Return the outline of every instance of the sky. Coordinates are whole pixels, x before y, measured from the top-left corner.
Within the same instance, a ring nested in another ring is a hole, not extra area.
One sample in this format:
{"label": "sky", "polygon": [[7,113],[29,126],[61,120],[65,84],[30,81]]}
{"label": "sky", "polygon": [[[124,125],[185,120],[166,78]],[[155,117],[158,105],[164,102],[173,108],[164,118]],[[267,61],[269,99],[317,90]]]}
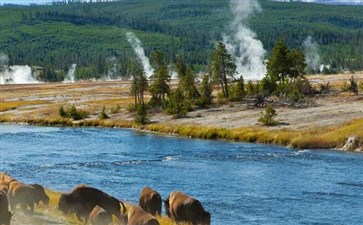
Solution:
{"label": "sky", "polygon": [[[48,3],[54,1],[58,1],[56,0],[0,0],[0,5],[7,4],[20,4],[24,5],[37,3],[35,4],[43,4]],[[322,1],[333,3],[344,3],[363,4],[363,0],[319,0]],[[311,2],[320,1],[318,0],[274,0],[277,1],[296,1]],[[88,0],[82,0],[85,1],[90,1]]]}
{"label": "sky", "polygon": [[[23,5],[34,4],[44,4],[56,1],[62,1],[60,0],[0,0],[0,5],[7,4],[19,4]],[[85,2],[87,1],[91,1],[89,0],[81,0]],[[93,0],[95,1],[97,0]]]}

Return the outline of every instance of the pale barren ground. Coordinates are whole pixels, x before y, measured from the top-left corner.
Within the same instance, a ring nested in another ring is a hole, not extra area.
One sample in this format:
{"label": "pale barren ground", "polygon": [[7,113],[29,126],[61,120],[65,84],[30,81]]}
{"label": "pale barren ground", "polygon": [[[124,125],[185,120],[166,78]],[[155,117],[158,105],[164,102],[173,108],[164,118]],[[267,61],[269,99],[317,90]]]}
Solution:
{"label": "pale barren ground", "polygon": [[[127,111],[127,105],[132,104],[134,99],[129,94],[130,87],[130,83],[126,81],[114,81],[112,82],[88,82],[72,84],[44,84],[22,85],[0,85],[0,115],[10,115],[16,118],[38,118],[57,117],[59,107],[62,106],[68,107],[73,104],[79,108],[87,110],[91,113],[90,118],[96,118],[104,105],[111,118],[115,120],[133,120],[133,115]],[[339,124],[356,118],[363,117],[363,95],[356,96],[344,93],[344,94],[320,97],[315,97],[313,100],[315,106],[301,109],[288,107],[277,107],[276,110],[278,115],[276,119],[281,123],[277,126],[270,129],[288,128],[293,129],[298,129]],[[173,124],[184,124],[231,128],[258,126],[257,121],[263,108],[258,108],[248,109],[246,103],[233,103],[233,104],[217,106],[210,109],[198,109],[189,113],[187,118],[174,120],[171,116],[164,113],[155,113],[150,116],[151,122],[165,122]],[[338,89],[344,83],[348,81],[352,74],[342,74],[338,75],[318,75],[308,76],[313,84],[324,84],[329,81],[332,86]],[[120,113],[110,114],[111,107],[115,107],[118,103],[121,107]],[[358,82],[363,82],[363,72],[353,74]],[[7,109],[6,107],[11,101],[21,105]]]}

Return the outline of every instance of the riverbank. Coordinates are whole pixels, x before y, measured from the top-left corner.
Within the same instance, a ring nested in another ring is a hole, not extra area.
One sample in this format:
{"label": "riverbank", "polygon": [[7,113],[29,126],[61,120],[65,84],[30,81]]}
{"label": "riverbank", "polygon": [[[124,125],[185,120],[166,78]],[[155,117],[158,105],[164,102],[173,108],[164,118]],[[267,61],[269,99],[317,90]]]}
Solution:
{"label": "riverbank", "polygon": [[[46,189],[46,193],[50,199],[48,207],[42,204],[36,206],[34,214],[30,215],[19,210],[16,211],[12,219],[11,224],[16,225],[25,225],[23,224],[32,225],[47,225],[51,224],[58,225],[83,225],[84,223],[78,220],[74,214],[66,216],[60,212],[57,208],[58,203],[61,193],[52,190]],[[176,225],[176,223],[170,219],[165,216],[158,216],[157,218],[160,224],[161,225]],[[118,224],[116,219],[114,218],[113,224]],[[125,204],[127,208],[131,205],[128,203]],[[185,225],[189,224],[183,223]]]}
{"label": "riverbank", "polygon": [[[295,148],[306,149],[342,149],[354,151],[363,151],[363,146],[363,96],[343,93],[325,96],[317,96],[312,100],[313,106],[306,108],[276,107],[278,125],[271,127],[265,127],[257,122],[263,108],[249,108],[246,103],[240,102],[225,105],[221,105],[208,109],[196,109],[188,114],[188,118],[176,119],[162,112],[154,112],[149,115],[151,123],[142,127],[133,123],[133,114],[128,111],[128,106],[133,103],[133,98],[129,96],[130,83],[126,81],[114,81],[112,82],[93,82],[87,83],[63,84],[0,85],[0,122],[9,122],[53,126],[76,126],[109,127],[132,128],[138,130],[178,135],[192,138],[217,139],[284,145]],[[79,121],[75,121],[61,118],[58,114],[59,106],[69,107],[74,104],[77,108],[90,112],[89,118]],[[314,83],[325,83],[330,80],[332,86],[337,86],[348,80],[350,75],[315,76],[309,78]],[[110,119],[102,120],[97,117],[104,105]],[[363,81],[363,73],[354,75],[358,81]],[[354,140],[350,146],[344,146],[349,139]]]}

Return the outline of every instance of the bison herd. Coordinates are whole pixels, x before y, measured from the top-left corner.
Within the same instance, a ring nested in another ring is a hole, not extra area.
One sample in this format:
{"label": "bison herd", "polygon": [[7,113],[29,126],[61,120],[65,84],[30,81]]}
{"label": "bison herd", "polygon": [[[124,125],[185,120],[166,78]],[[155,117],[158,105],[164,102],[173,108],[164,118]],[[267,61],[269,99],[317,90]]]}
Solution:
{"label": "bison herd", "polygon": [[[132,205],[127,209],[124,203],[116,198],[98,189],[85,185],[80,185],[73,188],[69,193],[62,193],[59,199],[58,205],[58,209],[65,214],[75,214],[78,219],[86,224],[97,225],[107,225],[112,223],[112,216],[116,217],[121,225],[159,225],[158,220],[154,217],[161,215],[162,209],[162,203],[164,202],[166,215],[177,222],[188,222],[194,225],[209,225],[211,218],[210,213],[205,211],[203,207],[199,201],[179,191],[172,192],[164,201],[158,192],[146,186],[141,190],[139,198],[139,205]],[[34,206],[41,202],[47,206],[49,202],[49,198],[45,192],[44,188],[38,184],[26,184],[16,180],[5,173],[0,173],[0,225],[10,225],[11,217],[15,214],[13,212],[19,204],[21,210],[32,214],[34,210]]]}

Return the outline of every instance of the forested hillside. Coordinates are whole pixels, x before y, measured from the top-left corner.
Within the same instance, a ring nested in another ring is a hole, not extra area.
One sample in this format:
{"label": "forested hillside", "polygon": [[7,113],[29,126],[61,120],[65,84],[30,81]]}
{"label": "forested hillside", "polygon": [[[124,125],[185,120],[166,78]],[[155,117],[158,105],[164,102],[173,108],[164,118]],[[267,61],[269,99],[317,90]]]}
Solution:
{"label": "forested hillside", "polygon": [[[117,63],[117,76],[126,74],[126,66],[130,57],[135,57],[132,49],[125,36],[127,31],[133,31],[142,42],[147,56],[155,49],[160,49],[164,51],[168,62],[174,63],[176,55],[183,55],[187,64],[192,64],[193,70],[198,71],[205,69],[210,62],[210,54],[215,45],[216,41],[220,40],[229,22],[233,19],[229,7],[229,0],[215,0],[211,1],[203,0],[192,1],[168,0],[123,0],[116,2],[57,4],[50,6],[0,6],[0,52],[8,55],[10,59],[10,64],[26,64],[45,67],[50,71],[67,71],[71,64],[75,63],[90,76],[100,76],[106,73],[113,64]],[[263,11],[254,15],[247,23],[262,42],[268,53],[280,38],[284,37],[288,46],[301,48],[303,41],[310,35],[320,46],[321,61],[339,69],[363,70],[363,6],[335,6],[301,3],[286,3],[267,1],[260,1]],[[44,79],[51,80],[62,79],[51,74]]]}

